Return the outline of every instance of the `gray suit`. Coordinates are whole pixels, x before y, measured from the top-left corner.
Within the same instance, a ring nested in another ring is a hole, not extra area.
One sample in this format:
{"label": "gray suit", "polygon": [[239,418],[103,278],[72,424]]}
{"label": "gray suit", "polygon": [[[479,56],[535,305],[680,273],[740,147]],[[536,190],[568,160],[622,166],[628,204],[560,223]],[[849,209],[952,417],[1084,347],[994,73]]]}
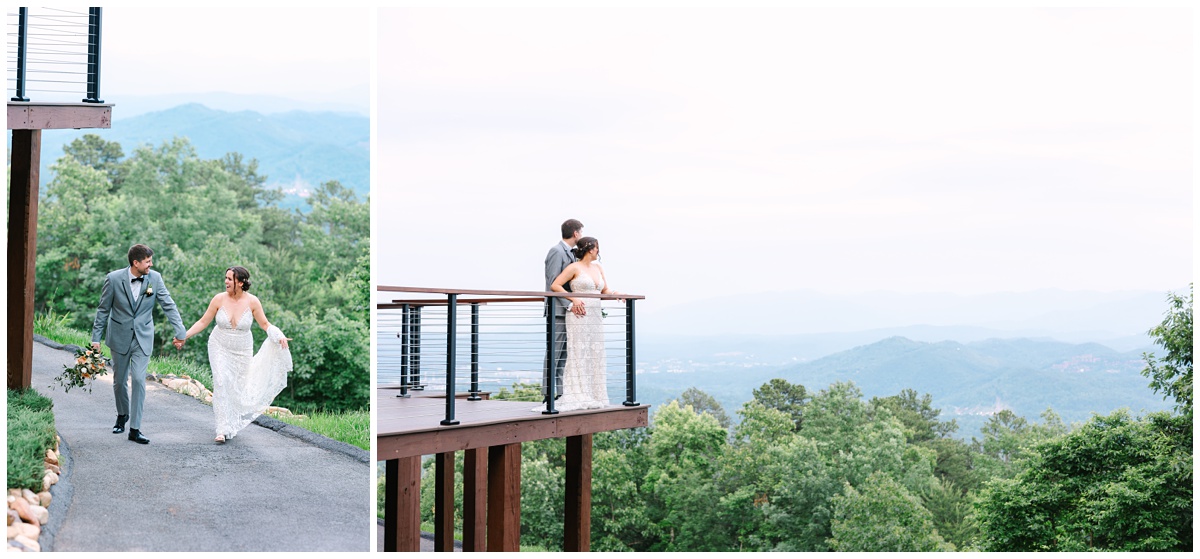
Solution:
{"label": "gray suit", "polygon": [[[555,330],[556,335],[554,341],[556,359],[555,374],[556,396],[561,396],[563,389],[563,368],[567,357],[565,317],[570,301],[564,298],[555,298],[554,312]],[[568,265],[576,261],[574,255],[567,249],[563,243],[559,241],[548,253],[545,260],[545,291],[551,291],[551,284]],[[549,351],[544,361],[543,390],[543,397],[546,397],[550,380]],[[570,285],[564,285],[565,290],[570,291]]]}
{"label": "gray suit", "polygon": [[[97,343],[103,338],[113,352],[114,378],[114,393],[118,415],[128,415],[131,429],[140,429],[145,392],[145,379],[154,337],[153,309],[156,301],[161,307],[175,331],[176,339],[185,339],[186,333],[180,315],[159,273],[151,269],[139,283],[131,282],[129,267],[109,272],[105,280],[93,327],[92,342]],[[127,380],[132,372],[132,408]],[[135,302],[133,289],[136,287],[141,295]]]}

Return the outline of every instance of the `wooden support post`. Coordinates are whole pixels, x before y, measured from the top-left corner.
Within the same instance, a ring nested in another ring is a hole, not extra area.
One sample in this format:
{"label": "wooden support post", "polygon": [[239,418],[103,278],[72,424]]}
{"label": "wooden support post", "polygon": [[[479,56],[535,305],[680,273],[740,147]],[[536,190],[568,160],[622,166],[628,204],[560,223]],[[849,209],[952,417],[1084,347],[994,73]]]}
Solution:
{"label": "wooden support post", "polygon": [[8,289],[7,388],[15,390],[30,388],[32,367],[37,208],[38,203],[41,130],[12,130],[12,144],[10,174],[7,275]]}
{"label": "wooden support post", "polygon": [[420,456],[386,460],[384,539],[384,551],[419,552],[420,548]]}
{"label": "wooden support post", "polygon": [[512,443],[507,445],[489,447],[488,456],[487,551],[519,551],[520,533],[520,489],[521,443]]}
{"label": "wooden support post", "polygon": [[454,503],[455,451],[436,454],[435,459],[434,552],[452,552],[454,548]]}
{"label": "wooden support post", "polygon": [[464,456],[463,534],[463,552],[475,552],[486,551],[487,472],[487,448],[466,449]]}
{"label": "wooden support post", "polygon": [[592,474],[592,434],[566,437],[566,467],[564,529],[564,552],[585,552],[590,550],[590,521]]}

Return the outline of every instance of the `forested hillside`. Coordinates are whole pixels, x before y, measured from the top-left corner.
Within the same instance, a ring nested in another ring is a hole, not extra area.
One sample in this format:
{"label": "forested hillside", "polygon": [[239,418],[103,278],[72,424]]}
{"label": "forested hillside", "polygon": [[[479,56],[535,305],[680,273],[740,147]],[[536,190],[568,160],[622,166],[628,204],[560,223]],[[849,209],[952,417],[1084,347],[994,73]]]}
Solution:
{"label": "forested hillside", "polygon": [[[213,295],[223,290],[224,271],[231,265],[244,265],[251,273],[252,293],[261,298],[267,317],[293,339],[291,346],[295,368],[276,404],[304,410],[366,410],[369,400],[369,202],[335,180],[323,183],[307,198],[305,212],[280,208],[281,192],[268,188],[254,155],[232,152],[215,159],[201,158],[188,140],[180,138],[135,148],[127,155],[121,145],[90,134],[70,142],[53,166],[54,178],[44,185],[39,205],[35,303],[37,312],[68,316],[72,325],[90,332],[106,272],[127,266],[126,251],[137,242],[154,248],[154,267],[162,274],[187,327],[200,317]],[[171,353],[172,328],[156,309],[156,353]],[[183,352],[200,362],[207,363],[207,332],[188,341]],[[255,326],[256,348],[266,335]]]}
{"label": "forested hillside", "polygon": [[[260,161],[258,171],[266,181],[264,186],[271,188],[281,187],[289,191],[304,189],[314,191],[323,183],[335,180],[364,200],[369,190],[369,119],[361,114],[294,111],[284,113],[264,114],[252,111],[231,112],[211,109],[195,102],[122,119],[120,104],[114,110],[115,120],[111,129],[86,132],[121,145],[128,152],[144,145],[158,146],[175,138],[186,139],[199,158],[219,159],[232,151]],[[63,153],[62,147],[83,136],[85,132],[76,130],[52,130],[45,135],[42,170],[48,177],[54,174],[53,165]],[[277,205],[290,209],[308,210],[302,196],[297,193],[286,193]]]}

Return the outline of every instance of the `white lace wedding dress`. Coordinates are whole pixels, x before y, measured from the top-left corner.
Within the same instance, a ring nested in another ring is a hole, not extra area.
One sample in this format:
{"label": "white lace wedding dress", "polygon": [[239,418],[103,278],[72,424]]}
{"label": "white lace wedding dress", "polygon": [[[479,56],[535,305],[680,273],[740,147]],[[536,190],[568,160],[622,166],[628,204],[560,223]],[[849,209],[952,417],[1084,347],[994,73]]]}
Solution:
{"label": "white lace wedding dress", "polygon": [[[561,411],[601,408],[609,405],[606,382],[606,361],[601,304],[601,299],[583,298],[587,313],[581,317],[569,311],[566,315],[567,356],[564,368],[562,395],[555,403],[555,409]],[[589,275],[584,273],[571,280],[570,285],[573,293],[599,293],[604,289],[603,279],[598,286]],[[545,410],[544,405],[534,411]]]}
{"label": "white lace wedding dress", "polygon": [[251,311],[248,307],[235,324],[222,306],[215,315],[216,327],[208,339],[208,355],[213,377],[213,406],[216,422],[216,434],[232,438],[265,410],[286,385],[288,372],[292,370],[292,360],[289,350],[283,348],[279,343],[284,337],[281,331],[272,324],[268,330],[268,339],[264,341],[258,353],[253,355],[253,339],[249,329],[254,319]]}

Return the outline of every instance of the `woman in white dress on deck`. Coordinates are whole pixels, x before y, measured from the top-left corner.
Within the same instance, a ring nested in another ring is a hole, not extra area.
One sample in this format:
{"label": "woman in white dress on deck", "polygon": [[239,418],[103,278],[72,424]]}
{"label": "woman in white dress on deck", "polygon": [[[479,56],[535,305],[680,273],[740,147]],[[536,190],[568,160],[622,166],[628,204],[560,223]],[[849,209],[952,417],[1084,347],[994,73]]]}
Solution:
{"label": "woman in white dress on deck", "polygon": [[[581,409],[602,408],[609,405],[606,382],[606,362],[601,304],[599,298],[566,297],[572,302],[566,317],[567,353],[563,381],[563,395],[555,404],[555,408],[562,411]],[[607,284],[603,269],[599,263],[599,243],[594,237],[582,237],[577,242],[573,252],[578,261],[567,266],[551,285],[553,291],[567,293],[564,285],[570,284],[572,293],[591,293],[614,294]]]}
{"label": "woman in white dress on deck", "polygon": [[[223,443],[234,436],[263,412],[286,385],[287,374],[293,367],[287,339],[280,330],[268,322],[259,299],[248,292],[250,285],[248,270],[240,266],[232,266],[225,272],[225,291],[214,296],[204,314],[186,333],[188,338],[203,331],[215,319],[217,324],[208,341],[209,362],[213,379],[213,407],[216,420],[216,443]],[[250,332],[250,322],[256,322],[268,335],[257,355],[253,353],[253,338]]]}

